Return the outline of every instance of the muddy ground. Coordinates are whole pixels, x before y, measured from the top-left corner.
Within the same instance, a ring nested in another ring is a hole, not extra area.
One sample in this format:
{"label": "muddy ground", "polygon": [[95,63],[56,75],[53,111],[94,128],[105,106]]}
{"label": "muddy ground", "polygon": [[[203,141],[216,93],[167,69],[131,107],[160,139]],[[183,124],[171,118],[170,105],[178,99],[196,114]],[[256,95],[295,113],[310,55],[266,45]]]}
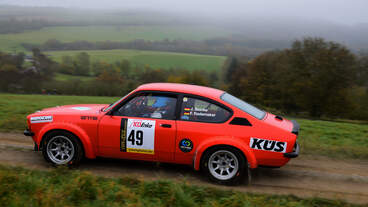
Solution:
{"label": "muddy ground", "polygon": [[[199,172],[195,171],[189,166],[185,166],[169,164],[161,164],[146,162],[126,160],[106,159],[101,158],[94,160],[86,160],[81,163],[79,170],[88,171],[97,175],[112,177],[127,176],[133,176],[148,180],[162,179],[179,180],[185,180],[190,183],[210,186],[225,189],[232,189],[237,191],[270,194],[282,194],[286,195],[291,194],[296,196],[305,198],[310,197],[319,197],[323,198],[344,200],[352,203],[363,204],[368,204],[368,161],[356,160],[340,160],[317,156],[310,156],[302,155],[297,158],[292,160],[284,167],[277,169],[260,168],[252,171],[252,181],[250,186],[244,185],[231,187],[212,184]],[[20,134],[14,133],[0,133],[0,164],[6,164],[34,169],[41,169],[46,170],[51,168],[44,160],[41,153],[33,151],[33,143],[31,139]]]}

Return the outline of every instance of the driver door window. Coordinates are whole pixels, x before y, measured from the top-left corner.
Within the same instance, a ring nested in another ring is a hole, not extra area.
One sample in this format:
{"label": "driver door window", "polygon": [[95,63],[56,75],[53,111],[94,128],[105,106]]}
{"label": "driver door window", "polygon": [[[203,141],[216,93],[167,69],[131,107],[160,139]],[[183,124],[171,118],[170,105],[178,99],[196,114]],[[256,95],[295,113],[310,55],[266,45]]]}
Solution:
{"label": "driver door window", "polygon": [[140,95],[135,97],[129,101],[120,108],[115,115],[125,116],[132,117],[150,118],[159,119],[175,119],[175,112],[177,99],[172,96],[163,95],[159,94],[155,95],[151,94],[146,94],[144,95]]}

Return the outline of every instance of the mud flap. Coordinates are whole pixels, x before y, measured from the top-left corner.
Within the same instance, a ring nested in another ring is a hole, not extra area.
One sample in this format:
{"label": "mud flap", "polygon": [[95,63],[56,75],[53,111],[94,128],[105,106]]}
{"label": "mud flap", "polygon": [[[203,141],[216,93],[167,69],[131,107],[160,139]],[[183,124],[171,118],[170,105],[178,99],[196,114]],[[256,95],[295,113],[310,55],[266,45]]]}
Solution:
{"label": "mud flap", "polygon": [[251,186],[251,181],[252,177],[251,174],[251,170],[249,162],[247,162],[247,179],[246,177],[247,181],[246,182],[247,186]]}

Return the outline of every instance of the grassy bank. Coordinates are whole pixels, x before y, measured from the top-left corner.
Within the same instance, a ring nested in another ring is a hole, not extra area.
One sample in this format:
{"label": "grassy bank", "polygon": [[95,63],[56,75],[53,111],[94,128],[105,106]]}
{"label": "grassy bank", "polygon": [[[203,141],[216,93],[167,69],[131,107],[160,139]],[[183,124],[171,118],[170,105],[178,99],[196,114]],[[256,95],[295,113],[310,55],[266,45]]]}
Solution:
{"label": "grassy bank", "polygon": [[263,206],[261,207],[296,206],[300,207],[309,206],[333,206],[337,207],[344,206],[355,206],[344,202],[313,198],[309,199],[302,199],[291,196],[264,195],[220,190],[208,187],[190,185],[183,182],[179,183],[166,180],[156,181],[142,181],[135,178],[107,178],[99,177],[83,172],[61,168],[46,172],[37,171],[11,167],[0,166],[0,202],[1,206],[123,206],[188,206],[192,207],[197,206]]}
{"label": "grassy bank", "polygon": [[359,158],[368,159],[368,124],[352,123],[315,120],[301,119],[297,119],[297,120],[301,127],[301,132],[299,138],[299,142],[301,146],[302,153],[323,155],[340,158]]}
{"label": "grassy bank", "polygon": [[[302,119],[297,119],[301,126],[301,132],[299,138],[299,142],[301,146],[301,153],[306,154],[327,155],[325,156],[340,158],[351,158],[368,159],[368,124],[351,123]],[[60,105],[84,103],[111,103],[120,97],[99,97],[77,96],[59,96],[37,95],[24,95],[0,94],[0,131],[22,131],[25,127],[26,119],[26,115],[44,108]]]}

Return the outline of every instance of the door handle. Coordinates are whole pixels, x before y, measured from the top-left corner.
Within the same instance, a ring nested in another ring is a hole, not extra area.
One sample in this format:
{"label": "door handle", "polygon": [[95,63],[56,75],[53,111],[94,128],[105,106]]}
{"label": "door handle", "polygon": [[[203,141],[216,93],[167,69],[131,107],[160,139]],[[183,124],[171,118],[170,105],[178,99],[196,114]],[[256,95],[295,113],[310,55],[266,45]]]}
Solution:
{"label": "door handle", "polygon": [[166,128],[171,128],[171,124],[160,124],[161,127]]}

